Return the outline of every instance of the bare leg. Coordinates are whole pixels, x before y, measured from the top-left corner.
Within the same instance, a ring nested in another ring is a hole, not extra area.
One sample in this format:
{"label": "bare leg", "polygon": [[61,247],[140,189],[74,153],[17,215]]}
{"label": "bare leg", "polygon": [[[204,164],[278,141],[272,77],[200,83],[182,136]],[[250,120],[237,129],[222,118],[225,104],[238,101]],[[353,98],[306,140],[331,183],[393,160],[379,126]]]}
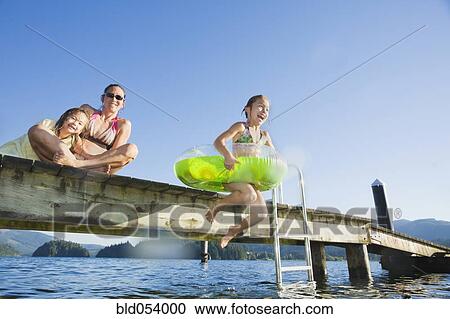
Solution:
{"label": "bare leg", "polygon": [[89,140],[85,139],[83,139],[81,156],[82,155],[85,159],[91,159],[92,157],[93,156],[98,155],[103,153],[108,150],[99,146],[93,142]]}
{"label": "bare leg", "polygon": [[74,158],[73,154],[71,153],[69,148],[63,143],[54,135],[49,132],[46,128],[40,125],[35,125],[29,129],[28,134],[29,140],[32,147],[35,152],[41,160],[46,161],[53,161],[53,158],[56,153],[64,154],[67,158]]}
{"label": "bare leg", "polygon": [[117,148],[106,151],[101,154],[91,156],[90,159],[83,160],[79,160],[75,158],[71,158],[66,156],[66,154],[60,153],[55,154],[54,159],[55,162],[65,165],[74,166],[74,167],[91,169],[93,168],[104,167],[109,165],[113,174],[113,170],[117,171],[136,157],[138,152],[137,147],[133,144],[126,144]]}
{"label": "bare leg", "polygon": [[251,203],[257,199],[257,195],[254,189],[250,184],[240,183],[231,183],[226,185],[226,190],[231,191],[231,194],[219,200],[215,204],[215,206],[208,210],[205,217],[208,221],[212,223],[215,217],[219,211],[222,206],[233,205],[247,205]]}
{"label": "bare leg", "polygon": [[250,204],[250,213],[249,217],[243,220],[240,225],[231,226],[229,229],[227,234],[221,239],[220,244],[221,248],[225,248],[232,239],[245,230],[250,227],[260,222],[267,217],[268,213],[267,207],[264,199],[260,191],[255,190],[257,196],[257,200]]}
{"label": "bare leg", "polygon": [[[112,156],[111,151],[115,149],[107,150],[97,145],[97,144],[86,139],[83,139],[82,149],[80,153],[81,157],[83,157],[78,159],[85,160],[89,160],[102,159],[105,152],[107,156]],[[130,162],[137,156],[138,152],[136,145],[132,144],[126,144],[116,148],[121,154],[126,155],[127,159],[121,159],[118,163],[116,162],[108,163],[109,167],[109,173],[114,174],[121,169]],[[65,165],[69,165],[68,163]],[[84,165],[88,163],[84,163]]]}

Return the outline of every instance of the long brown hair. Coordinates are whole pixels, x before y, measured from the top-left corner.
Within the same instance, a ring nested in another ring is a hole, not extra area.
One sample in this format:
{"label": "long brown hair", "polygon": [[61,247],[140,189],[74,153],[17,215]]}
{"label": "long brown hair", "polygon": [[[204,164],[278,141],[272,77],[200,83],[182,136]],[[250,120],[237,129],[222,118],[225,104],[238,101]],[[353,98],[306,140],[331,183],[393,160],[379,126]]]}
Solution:
{"label": "long brown hair", "polygon": [[[56,135],[58,135],[60,130],[62,127],[65,121],[71,116],[77,113],[81,113],[85,115],[88,120],[89,118],[89,117],[87,113],[82,109],[78,108],[71,108],[63,113],[56,123],[54,128]],[[86,130],[87,126],[88,123],[87,122],[81,133],[79,134],[81,134]]]}

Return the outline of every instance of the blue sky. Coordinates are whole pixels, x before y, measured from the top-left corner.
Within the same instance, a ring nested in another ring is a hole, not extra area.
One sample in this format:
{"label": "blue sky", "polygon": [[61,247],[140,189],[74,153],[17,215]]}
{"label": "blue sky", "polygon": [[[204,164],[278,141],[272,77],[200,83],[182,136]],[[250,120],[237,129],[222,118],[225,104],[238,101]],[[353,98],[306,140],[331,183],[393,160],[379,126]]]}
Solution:
{"label": "blue sky", "polygon": [[[448,1],[196,1],[0,1],[0,26],[2,42],[0,65],[3,106],[0,110],[0,143],[16,138],[41,119],[58,117],[65,109],[85,103],[99,107],[101,91],[111,80],[29,29],[26,25],[40,32],[161,107],[180,121],[167,116],[136,95],[128,91],[126,108],[122,115],[134,123],[131,141],[139,145],[140,153],[136,161],[122,171],[123,175],[180,184],[173,174],[172,166],[178,154],[195,145],[211,143],[219,133],[241,118],[240,110],[250,96],[261,93],[269,97],[272,105],[271,116],[275,116],[418,28],[426,27],[322,92],[266,125],[277,147],[289,161],[302,167],[305,174],[309,207],[332,206],[344,212],[353,207],[373,206],[370,184],[377,178],[386,182],[390,206],[401,208],[406,219],[431,218],[449,220],[450,158],[449,110],[450,92],[450,6]],[[285,184],[286,202],[297,203],[294,181],[290,179]]]}

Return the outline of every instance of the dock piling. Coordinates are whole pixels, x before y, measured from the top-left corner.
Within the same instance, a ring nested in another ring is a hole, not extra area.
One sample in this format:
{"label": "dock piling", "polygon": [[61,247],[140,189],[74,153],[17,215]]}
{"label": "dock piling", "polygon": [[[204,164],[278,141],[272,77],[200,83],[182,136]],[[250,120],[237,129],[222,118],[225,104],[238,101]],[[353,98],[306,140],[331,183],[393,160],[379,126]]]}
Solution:
{"label": "dock piling", "polygon": [[311,241],[312,261],[313,271],[314,277],[316,281],[321,281],[325,280],[327,275],[326,262],[325,246],[324,243],[319,242]]}
{"label": "dock piling", "polygon": [[371,274],[368,253],[367,249],[367,245],[361,244],[349,244],[345,246],[346,252],[348,268],[350,280],[372,280]]}

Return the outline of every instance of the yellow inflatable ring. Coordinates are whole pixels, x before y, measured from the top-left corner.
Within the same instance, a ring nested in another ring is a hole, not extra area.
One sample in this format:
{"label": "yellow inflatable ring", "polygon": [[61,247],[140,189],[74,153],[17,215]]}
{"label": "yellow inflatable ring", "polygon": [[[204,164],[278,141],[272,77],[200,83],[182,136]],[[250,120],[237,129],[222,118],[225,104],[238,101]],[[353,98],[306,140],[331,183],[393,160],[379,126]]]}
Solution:
{"label": "yellow inflatable ring", "polygon": [[232,151],[238,161],[233,170],[227,170],[224,165],[224,157],[218,153],[212,145],[206,145],[193,148],[185,152],[179,157],[174,165],[175,174],[180,181],[189,187],[210,191],[225,191],[224,184],[233,183],[248,183],[254,185],[257,190],[264,191],[272,189],[279,185],[287,171],[287,163],[279,155],[275,150],[267,146],[248,143],[241,143],[232,145]]}

